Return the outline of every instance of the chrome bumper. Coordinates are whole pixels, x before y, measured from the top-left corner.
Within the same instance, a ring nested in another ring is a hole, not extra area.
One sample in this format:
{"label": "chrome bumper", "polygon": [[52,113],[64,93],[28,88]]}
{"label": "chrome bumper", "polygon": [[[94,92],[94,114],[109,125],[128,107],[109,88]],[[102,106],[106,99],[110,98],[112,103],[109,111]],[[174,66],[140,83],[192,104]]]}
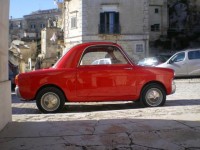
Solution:
{"label": "chrome bumper", "polygon": [[24,100],[21,96],[19,91],[19,87],[17,85],[15,88],[15,92],[18,98],[21,98],[19,99]]}
{"label": "chrome bumper", "polygon": [[173,79],[172,84],[172,90],[171,94],[174,94],[176,90],[176,85]]}

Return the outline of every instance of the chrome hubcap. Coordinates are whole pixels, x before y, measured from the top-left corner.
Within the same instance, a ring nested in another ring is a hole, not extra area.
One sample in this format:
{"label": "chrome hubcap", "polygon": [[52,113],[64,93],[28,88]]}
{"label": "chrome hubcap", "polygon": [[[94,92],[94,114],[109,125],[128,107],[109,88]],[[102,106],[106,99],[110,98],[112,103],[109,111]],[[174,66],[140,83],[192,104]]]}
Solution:
{"label": "chrome hubcap", "polygon": [[53,111],[57,109],[59,107],[60,103],[60,99],[55,93],[49,92],[45,94],[44,94],[41,99],[41,106],[47,111]]}
{"label": "chrome hubcap", "polygon": [[150,89],[148,90],[146,95],[145,98],[148,105],[152,106],[156,107],[154,106],[159,106],[162,102],[163,98],[163,94],[162,93],[159,89],[155,88]]}

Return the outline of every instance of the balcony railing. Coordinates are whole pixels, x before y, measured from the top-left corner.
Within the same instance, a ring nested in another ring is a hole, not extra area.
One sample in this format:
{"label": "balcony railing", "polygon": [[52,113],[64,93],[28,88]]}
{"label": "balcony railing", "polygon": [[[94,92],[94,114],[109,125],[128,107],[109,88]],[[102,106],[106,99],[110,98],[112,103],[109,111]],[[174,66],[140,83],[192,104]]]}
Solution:
{"label": "balcony railing", "polygon": [[121,28],[119,24],[110,24],[106,25],[104,24],[100,24],[99,27],[99,34],[120,34],[121,32]]}

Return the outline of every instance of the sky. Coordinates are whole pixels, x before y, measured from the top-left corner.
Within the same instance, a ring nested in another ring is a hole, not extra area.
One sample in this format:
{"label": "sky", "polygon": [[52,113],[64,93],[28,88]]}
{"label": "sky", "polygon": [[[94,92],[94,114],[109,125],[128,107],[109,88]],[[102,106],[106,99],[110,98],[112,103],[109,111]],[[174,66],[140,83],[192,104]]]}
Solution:
{"label": "sky", "polygon": [[11,15],[13,19],[16,18],[21,18],[25,15],[27,15],[33,12],[34,11],[41,10],[45,10],[54,8],[58,8],[57,7],[54,3],[54,0],[10,0],[10,12],[9,16],[11,17]]}

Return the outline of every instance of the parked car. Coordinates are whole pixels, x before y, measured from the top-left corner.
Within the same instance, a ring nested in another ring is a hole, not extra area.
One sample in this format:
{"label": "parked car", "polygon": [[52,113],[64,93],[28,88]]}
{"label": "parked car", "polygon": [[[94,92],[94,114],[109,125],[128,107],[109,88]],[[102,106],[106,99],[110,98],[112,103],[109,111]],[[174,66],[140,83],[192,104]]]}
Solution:
{"label": "parked car", "polygon": [[156,57],[151,57],[145,58],[141,60],[139,60],[137,64],[141,66],[156,66],[160,64],[165,62],[167,59],[161,56],[154,56]]}
{"label": "parked car", "polygon": [[175,71],[175,75],[176,77],[191,76],[199,76],[200,74],[200,49],[189,49],[187,50],[181,51],[176,53],[164,63],[157,66],[158,67],[170,68],[174,70]]}
{"label": "parked car", "polygon": [[155,56],[158,56],[163,58],[167,61],[174,53],[172,52],[170,53],[160,53]]}
{"label": "parked car", "polygon": [[104,59],[100,59],[93,61],[95,62],[92,62],[93,65],[97,65],[106,64],[111,64],[111,59],[109,58],[102,58]]}
{"label": "parked car", "polygon": [[[147,67],[139,66],[133,63],[121,46],[117,44],[109,42],[90,42],[77,45],[70,49],[52,68],[37,70],[32,72],[22,73],[17,76],[15,80],[17,85],[15,89],[18,96],[25,101],[36,100],[36,104],[39,110],[44,113],[52,113],[59,112],[64,106],[65,102],[94,102],[117,101],[139,101],[144,107],[156,107],[164,105],[166,100],[166,96],[175,92],[175,85],[173,81],[174,77],[174,71],[171,69]],[[111,59],[111,64],[96,65],[92,64],[95,60],[103,59],[106,57]]]}

